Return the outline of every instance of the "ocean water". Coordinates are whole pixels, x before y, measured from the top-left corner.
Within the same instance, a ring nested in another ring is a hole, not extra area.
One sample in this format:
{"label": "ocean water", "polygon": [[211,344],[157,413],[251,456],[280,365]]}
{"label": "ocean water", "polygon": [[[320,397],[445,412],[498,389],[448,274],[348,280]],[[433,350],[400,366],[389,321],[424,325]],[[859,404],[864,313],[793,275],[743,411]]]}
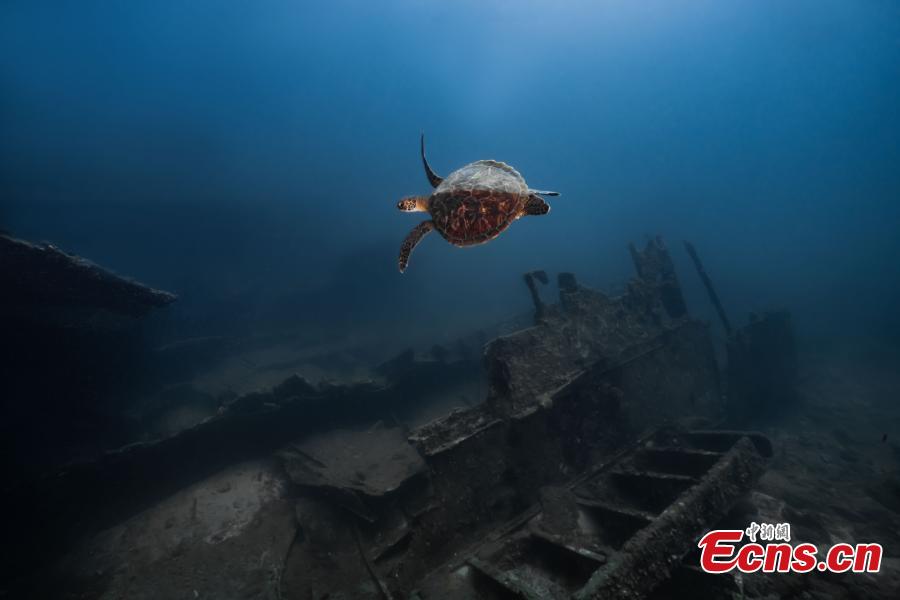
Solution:
{"label": "ocean water", "polygon": [[[0,6],[0,228],[26,240],[48,242],[180,298],[141,321],[137,353],[200,338],[253,346],[255,355],[232,359],[252,366],[283,365],[247,382],[229,365],[211,369],[208,360],[164,381],[167,390],[187,377],[221,393],[241,394],[272,383],[300,359],[285,353],[278,340],[330,353],[303,373],[311,378],[355,377],[408,346],[424,347],[474,335],[489,340],[500,323],[532,310],[521,274],[539,269],[575,273],[584,285],[617,293],[634,272],[627,246],[660,235],[672,252],[692,316],[711,321],[713,341],[722,348],[725,335],[681,243],[695,244],[731,318],[742,324],[751,311],[789,309],[805,366],[815,365],[848,380],[839,399],[894,395],[900,335],[900,5],[890,0],[638,1],[388,0],[384,2],[215,1],[55,2],[6,0]],[[406,273],[397,271],[397,254],[405,235],[427,215],[396,210],[401,197],[431,193],[419,157],[420,133],[426,133],[429,163],[442,177],[480,158],[505,161],[520,171],[532,188],[560,191],[547,215],[521,218],[490,244],[458,249],[433,232],[417,246]],[[214,413],[203,401],[146,430],[123,428],[163,386],[147,363],[135,358],[113,381],[31,419],[66,414],[49,431],[85,427],[35,461],[41,468],[179,430]],[[7,400],[20,417],[31,399],[19,383]],[[14,463],[30,464],[19,441],[6,447]],[[880,419],[894,442],[898,416],[887,411]]]}
{"label": "ocean water", "polygon": [[[629,270],[625,243],[651,235],[694,240],[736,314],[771,304],[791,305],[811,327],[851,326],[897,333],[898,194],[900,62],[898,9],[893,2],[586,2],[461,2],[271,3],[199,2],[77,3],[5,2],[0,23],[3,137],[0,142],[3,226],[23,237],[48,240],[124,273],[182,295],[184,311],[215,321],[210,331],[244,318],[265,318],[283,297],[293,299],[279,316],[358,328],[381,324],[393,330],[493,319],[512,308],[528,308],[517,276],[533,268],[574,271],[597,285],[620,280]],[[561,190],[548,217],[522,220],[492,244],[457,250],[432,235],[417,249],[410,270],[401,277],[394,266],[399,244],[420,216],[397,213],[399,197],[428,192],[417,149],[419,132],[426,131],[433,168],[444,175],[471,161],[492,158],[513,164],[533,187]]]}

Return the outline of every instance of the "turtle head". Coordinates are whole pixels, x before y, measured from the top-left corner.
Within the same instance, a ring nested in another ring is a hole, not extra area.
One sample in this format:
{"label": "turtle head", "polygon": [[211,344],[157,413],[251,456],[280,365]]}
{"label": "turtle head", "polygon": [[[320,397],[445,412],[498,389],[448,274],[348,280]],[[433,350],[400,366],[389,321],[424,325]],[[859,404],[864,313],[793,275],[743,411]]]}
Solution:
{"label": "turtle head", "polygon": [[400,200],[397,206],[399,210],[407,212],[428,212],[428,197],[424,196],[408,196]]}

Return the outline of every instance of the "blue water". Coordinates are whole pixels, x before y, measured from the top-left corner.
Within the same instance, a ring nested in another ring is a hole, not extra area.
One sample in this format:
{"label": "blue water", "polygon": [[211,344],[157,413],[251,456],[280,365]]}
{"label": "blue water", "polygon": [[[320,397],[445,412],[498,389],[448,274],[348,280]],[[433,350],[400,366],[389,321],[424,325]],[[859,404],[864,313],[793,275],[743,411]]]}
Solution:
{"label": "blue water", "polygon": [[[179,335],[298,326],[328,328],[338,337],[366,332],[403,339],[428,330],[448,334],[529,308],[520,273],[537,268],[574,271],[584,283],[607,287],[631,275],[626,243],[660,233],[672,246],[695,314],[712,315],[679,245],[682,238],[694,241],[729,310],[741,320],[748,310],[785,305],[806,334],[900,335],[898,261],[900,250],[900,5],[890,0],[639,2],[462,1],[322,2],[269,1],[36,2],[6,0],[0,10],[0,227],[32,240],[46,239],[140,280],[180,293],[182,300],[165,315]],[[489,245],[459,250],[433,234],[421,242],[404,276],[395,267],[401,239],[423,216],[397,212],[397,199],[429,190],[418,156],[418,135],[425,130],[433,168],[444,175],[470,161],[493,157],[516,166],[533,187],[562,191],[548,216],[522,219]]]}

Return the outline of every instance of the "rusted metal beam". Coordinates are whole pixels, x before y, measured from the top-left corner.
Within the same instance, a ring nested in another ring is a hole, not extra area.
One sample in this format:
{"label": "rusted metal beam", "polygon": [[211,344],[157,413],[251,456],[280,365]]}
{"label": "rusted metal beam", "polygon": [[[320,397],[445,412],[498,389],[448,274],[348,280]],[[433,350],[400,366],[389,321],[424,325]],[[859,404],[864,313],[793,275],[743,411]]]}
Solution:
{"label": "rusted metal beam", "polygon": [[705,287],[709,297],[716,310],[726,332],[730,337],[733,331],[730,322],[720,301],[717,293],[698,255],[694,246],[689,241],[684,241],[684,245],[695,266],[696,269]]}

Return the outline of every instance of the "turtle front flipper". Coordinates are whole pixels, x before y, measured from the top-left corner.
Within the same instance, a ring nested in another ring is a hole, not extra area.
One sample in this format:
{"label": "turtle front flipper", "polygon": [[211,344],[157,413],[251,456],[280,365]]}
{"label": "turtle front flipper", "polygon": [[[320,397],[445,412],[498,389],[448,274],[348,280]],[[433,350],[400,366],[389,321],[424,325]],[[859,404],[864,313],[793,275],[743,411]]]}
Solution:
{"label": "turtle front flipper", "polygon": [[399,256],[399,269],[401,273],[406,270],[411,252],[424,236],[430,232],[434,227],[433,221],[429,220],[422,222],[414,228],[409,233],[402,243]]}
{"label": "turtle front flipper", "polygon": [[436,188],[443,182],[443,178],[437,175],[431,168],[426,159],[425,151],[424,132],[422,132],[420,140],[421,155],[427,178],[432,186],[432,187]]}
{"label": "turtle front flipper", "polygon": [[529,189],[529,192],[536,195],[549,196],[559,196],[560,194],[559,192],[553,191],[549,191]]}

